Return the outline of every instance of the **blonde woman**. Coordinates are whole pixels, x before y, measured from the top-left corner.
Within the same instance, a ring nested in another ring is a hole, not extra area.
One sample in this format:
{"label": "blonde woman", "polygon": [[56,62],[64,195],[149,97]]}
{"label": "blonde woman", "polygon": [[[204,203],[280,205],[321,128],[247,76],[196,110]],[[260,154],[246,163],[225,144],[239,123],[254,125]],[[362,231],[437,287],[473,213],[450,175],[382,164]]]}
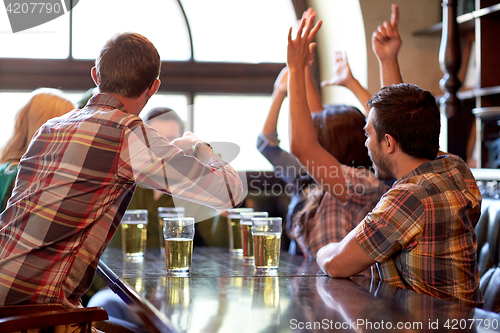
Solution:
{"label": "blonde woman", "polygon": [[64,97],[61,90],[49,88],[39,88],[33,92],[30,98],[27,102],[18,112],[16,116],[13,134],[3,148],[0,154],[0,199],[1,211],[3,211],[10,196],[13,188],[15,179],[18,171],[17,166],[21,158],[25,153],[32,138],[36,131],[49,119],[60,116],[74,109],[75,105],[70,101]]}

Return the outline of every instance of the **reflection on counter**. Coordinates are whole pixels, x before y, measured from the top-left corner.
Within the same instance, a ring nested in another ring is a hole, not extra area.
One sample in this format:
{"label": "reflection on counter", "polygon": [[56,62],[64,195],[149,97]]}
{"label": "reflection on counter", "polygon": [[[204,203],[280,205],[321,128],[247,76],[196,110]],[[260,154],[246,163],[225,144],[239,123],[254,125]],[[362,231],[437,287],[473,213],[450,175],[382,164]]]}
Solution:
{"label": "reflection on counter", "polygon": [[144,262],[142,257],[134,258],[130,258],[128,257],[124,259],[122,274],[122,278],[126,278],[127,276],[133,276],[127,280],[129,284],[140,296],[145,296],[144,284],[143,280],[144,276]]}
{"label": "reflection on counter", "polygon": [[[246,265],[242,258],[231,258],[226,247],[193,249],[193,270],[189,277],[168,277],[163,258],[159,252],[147,254],[144,263],[124,262],[121,250],[109,251],[104,259],[115,272],[122,272],[123,280],[136,291],[142,291],[141,303],[134,299],[135,293],[128,293],[125,287],[121,289],[127,293],[120,295],[128,301],[142,318],[148,318],[151,325],[167,332],[172,326],[174,331],[193,332],[241,333],[306,331],[319,332],[329,331],[352,332],[499,332],[500,314],[450,302],[396,287],[360,275],[349,279],[336,279],[325,276],[315,262],[282,252],[277,276],[256,276],[253,265]],[[113,283],[121,283],[112,279]]]}
{"label": "reflection on counter", "polygon": [[165,314],[178,329],[183,332],[187,331],[191,327],[193,308],[191,293],[192,285],[192,281],[190,278],[182,277],[167,277],[162,280],[164,287],[164,299],[160,311]]}
{"label": "reflection on counter", "polygon": [[280,302],[279,277],[263,277],[255,280],[253,291],[252,304],[251,308],[252,320],[253,323],[260,322],[265,323],[269,323],[273,325],[280,325]]}

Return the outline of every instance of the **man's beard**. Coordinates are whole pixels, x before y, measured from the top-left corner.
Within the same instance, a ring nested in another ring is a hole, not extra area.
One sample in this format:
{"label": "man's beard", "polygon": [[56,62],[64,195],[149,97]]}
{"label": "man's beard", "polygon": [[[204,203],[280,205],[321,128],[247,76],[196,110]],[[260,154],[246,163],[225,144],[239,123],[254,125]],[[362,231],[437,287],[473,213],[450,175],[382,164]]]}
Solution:
{"label": "man's beard", "polygon": [[373,155],[369,154],[374,169],[375,175],[379,180],[390,180],[394,179],[393,171],[392,170],[392,166],[388,161],[388,160],[380,156],[378,152]]}

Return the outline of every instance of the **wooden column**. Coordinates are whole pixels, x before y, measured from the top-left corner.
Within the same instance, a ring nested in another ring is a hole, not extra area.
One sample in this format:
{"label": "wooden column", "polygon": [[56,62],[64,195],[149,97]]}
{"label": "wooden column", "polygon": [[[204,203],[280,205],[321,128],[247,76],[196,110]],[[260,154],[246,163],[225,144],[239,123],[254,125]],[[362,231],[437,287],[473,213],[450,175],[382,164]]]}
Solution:
{"label": "wooden column", "polygon": [[442,36],[439,57],[440,64],[444,75],[440,82],[444,95],[440,101],[442,109],[447,117],[448,141],[448,152],[455,154],[466,160],[466,151],[468,135],[468,125],[463,116],[461,110],[461,103],[457,96],[457,92],[461,85],[458,74],[461,64],[461,58],[460,41],[457,20],[457,0],[443,0],[443,17]]}

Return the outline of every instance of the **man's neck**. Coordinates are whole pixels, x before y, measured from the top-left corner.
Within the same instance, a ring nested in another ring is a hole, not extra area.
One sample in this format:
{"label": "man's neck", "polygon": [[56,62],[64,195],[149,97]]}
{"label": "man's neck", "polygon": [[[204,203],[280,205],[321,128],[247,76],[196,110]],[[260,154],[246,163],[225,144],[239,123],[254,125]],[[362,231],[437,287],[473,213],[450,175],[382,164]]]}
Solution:
{"label": "man's neck", "polygon": [[125,112],[138,116],[145,104],[143,101],[142,95],[138,98],[129,98],[119,95],[110,93],[106,93],[120,100],[124,106]]}
{"label": "man's neck", "polygon": [[410,156],[401,152],[399,156],[395,157],[393,167],[394,175],[396,179],[400,179],[407,174],[414,170],[422,164],[428,162],[428,159],[418,159]]}

